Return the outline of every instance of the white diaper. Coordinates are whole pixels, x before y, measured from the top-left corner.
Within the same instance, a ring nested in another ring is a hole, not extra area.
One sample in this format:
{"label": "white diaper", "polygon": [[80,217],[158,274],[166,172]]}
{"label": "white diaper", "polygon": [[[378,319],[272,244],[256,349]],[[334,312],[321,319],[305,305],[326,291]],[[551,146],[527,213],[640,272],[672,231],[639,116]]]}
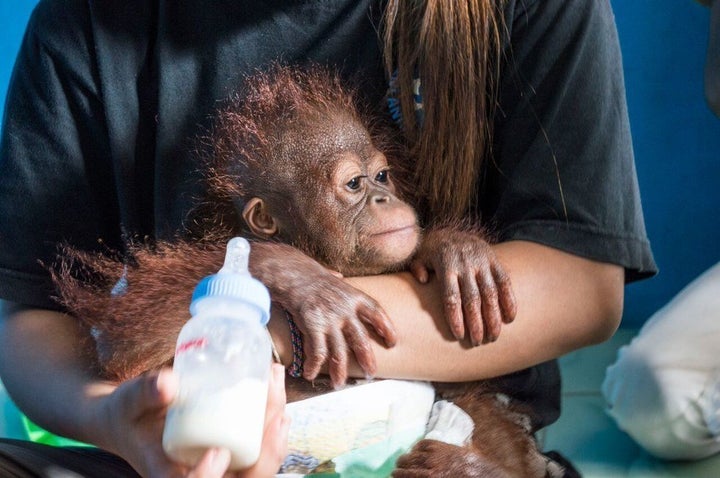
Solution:
{"label": "white diaper", "polygon": [[373,472],[385,473],[399,455],[409,450],[413,443],[424,436],[435,396],[434,388],[426,382],[383,380],[352,387],[288,404],[286,409],[291,421],[289,436],[289,454],[281,470],[285,474],[330,471],[341,473],[352,467],[363,467],[364,476],[373,476]]}

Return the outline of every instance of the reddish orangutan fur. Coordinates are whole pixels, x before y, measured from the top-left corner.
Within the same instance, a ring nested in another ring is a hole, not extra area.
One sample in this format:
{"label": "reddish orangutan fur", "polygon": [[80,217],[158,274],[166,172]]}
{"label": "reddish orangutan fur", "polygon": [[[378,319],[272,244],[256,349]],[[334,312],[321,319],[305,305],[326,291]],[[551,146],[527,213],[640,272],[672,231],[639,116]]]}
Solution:
{"label": "reddish orangutan fur", "polygon": [[[217,271],[223,260],[225,252],[224,242],[208,240],[197,242],[179,241],[175,243],[162,242],[151,248],[144,245],[130,245],[132,264],[125,267],[119,260],[101,253],[88,253],[65,247],[58,267],[52,271],[62,305],[93,333],[87,335],[93,341],[86,349],[94,351],[93,360],[104,378],[118,382],[134,377],[146,371],[170,364],[179,328],[190,317],[188,309],[192,292],[200,279]],[[122,295],[113,294],[112,290],[121,278],[129,285]]]}
{"label": "reddish orangutan fur", "polygon": [[[286,190],[314,186],[311,174],[295,174],[296,170],[313,170],[312,158],[286,158],[302,164],[273,164],[286,113],[306,102],[303,91],[309,88],[320,95],[314,99],[321,105],[308,111],[304,121],[292,125],[297,128],[309,128],[321,109],[359,119],[351,96],[339,87],[339,81],[324,74],[304,74],[281,68],[272,73],[257,76],[242,104],[237,99],[223,114],[225,119],[210,138],[214,152],[208,167],[209,198],[197,211],[191,226],[194,239],[152,244],[130,244],[124,261],[101,253],[88,253],[65,247],[56,268],[52,271],[61,304],[92,332],[99,370],[108,379],[121,381],[170,363],[179,329],[189,317],[188,307],[193,288],[201,278],[217,271],[223,262],[226,241],[230,236],[247,232],[237,218],[236,200],[271,188],[280,201],[287,200]],[[476,424],[472,446],[456,447],[425,439],[397,463],[444,471],[431,476],[475,476],[536,477],[550,476],[545,458],[538,451],[530,432],[527,416],[500,402],[494,390],[482,384],[442,387],[439,395],[451,398],[472,416]],[[348,258],[335,259],[333,245],[316,245],[301,241],[292,243],[329,266],[348,262]],[[316,387],[291,380],[287,382],[289,401],[330,390],[327,386]],[[121,278],[128,284],[123,293],[110,293]],[[249,174],[259,167],[266,173]]]}

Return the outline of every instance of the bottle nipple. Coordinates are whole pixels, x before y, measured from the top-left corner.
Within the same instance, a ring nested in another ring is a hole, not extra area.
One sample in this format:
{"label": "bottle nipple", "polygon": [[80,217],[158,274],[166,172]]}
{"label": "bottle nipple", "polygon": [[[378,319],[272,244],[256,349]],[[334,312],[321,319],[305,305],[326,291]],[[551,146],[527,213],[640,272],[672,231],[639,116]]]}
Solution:
{"label": "bottle nipple", "polygon": [[233,237],[226,245],[226,251],[224,263],[217,273],[203,278],[197,285],[191,298],[190,311],[192,315],[196,315],[198,308],[209,299],[219,299],[240,301],[259,310],[261,323],[265,325],[269,319],[270,301],[269,292],[265,286],[251,275],[249,271],[249,255],[251,247],[249,242],[243,237]]}
{"label": "bottle nipple", "polygon": [[234,237],[227,243],[224,264],[217,274],[229,273],[234,274],[249,274],[248,268],[250,247],[249,241],[242,237]]}

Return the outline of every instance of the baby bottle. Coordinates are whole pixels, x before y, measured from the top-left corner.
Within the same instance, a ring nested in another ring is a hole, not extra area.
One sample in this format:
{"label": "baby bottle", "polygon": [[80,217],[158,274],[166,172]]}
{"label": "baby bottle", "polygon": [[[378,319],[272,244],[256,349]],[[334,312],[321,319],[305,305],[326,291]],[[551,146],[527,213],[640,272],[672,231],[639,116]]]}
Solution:
{"label": "baby bottle", "polygon": [[254,464],[259,456],[263,430],[272,352],[270,338],[265,325],[269,319],[270,297],[265,286],[250,275],[248,271],[249,242],[237,236],[228,242],[224,264],[217,274],[206,277],[197,286],[193,294],[190,309],[191,317],[179,334],[175,353],[174,370],[179,378],[179,391],[167,414],[163,437],[163,449],[175,461],[194,466],[209,447],[229,448],[232,456],[230,469],[242,469]]}

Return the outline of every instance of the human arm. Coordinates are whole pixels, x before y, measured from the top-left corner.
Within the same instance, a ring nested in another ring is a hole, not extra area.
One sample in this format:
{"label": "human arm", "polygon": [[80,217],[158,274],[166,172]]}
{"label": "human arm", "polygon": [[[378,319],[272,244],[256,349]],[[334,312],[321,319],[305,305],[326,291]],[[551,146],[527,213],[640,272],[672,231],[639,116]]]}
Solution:
{"label": "human arm", "polygon": [[[81,336],[75,319],[59,313],[45,310],[21,308],[5,303],[0,326],[0,374],[11,397],[33,421],[55,433],[96,445],[121,456],[144,476],[160,477],[167,476],[222,477],[229,460],[224,452],[209,452],[195,470],[185,470],[170,462],[162,451],[160,439],[166,408],[174,396],[176,384],[168,370],[147,374],[118,386],[99,380],[90,372],[83,355]],[[258,468],[236,476],[258,477],[269,476],[268,469],[277,470],[284,456],[288,424],[284,417],[284,391],[281,374],[275,374],[270,394],[263,451]]]}
{"label": "human arm", "polygon": [[[617,325],[622,308],[622,290],[624,279],[621,267],[591,261],[541,245],[523,241],[508,241],[491,247],[511,278],[517,296],[519,322],[507,327],[508,338],[480,348],[484,351],[469,351],[469,340],[458,342],[450,331],[445,318],[441,281],[434,277],[426,286],[407,274],[399,274],[345,279],[349,284],[376,299],[389,315],[397,330],[396,349],[388,349],[384,340],[370,342],[376,363],[376,376],[441,380],[469,380],[511,372],[561,355],[566,352],[608,338]],[[151,344],[150,350],[160,358],[143,368],[155,368],[167,362],[174,348],[175,336],[187,318],[185,294],[168,294],[165,287],[170,278],[156,271],[168,269],[179,273],[180,267],[168,267],[168,263],[181,264],[188,255],[194,257],[193,266],[200,268],[190,275],[181,291],[188,290],[203,275],[219,267],[223,251],[222,245],[186,250],[179,246],[162,250],[163,267],[158,267],[153,254],[138,254],[135,259],[139,269],[127,269],[130,282],[137,285],[124,295],[113,299],[122,305],[113,307],[123,318],[121,325],[141,316],[150,323],[144,330],[153,330],[151,334],[124,333],[121,326],[103,324],[108,333],[131,350],[133,341]],[[332,348],[327,358],[329,364],[345,363],[349,354],[344,348]],[[283,363],[289,364],[289,338],[285,335],[276,341],[284,358]],[[271,326],[281,333],[286,320],[284,312],[274,314]],[[353,371],[354,376],[367,376],[367,366]],[[173,277],[173,284],[178,284],[178,277]],[[84,303],[94,302],[85,297]]]}
{"label": "human arm", "polygon": [[[434,380],[439,381],[468,381],[505,374],[551,359],[578,348],[603,341],[612,336],[618,325],[622,310],[624,276],[622,267],[588,260],[538,244],[522,241],[513,241],[493,246],[511,278],[516,295],[518,308],[516,321],[506,327],[496,342],[480,347],[470,347],[468,342],[454,340],[445,321],[437,283],[420,284],[408,274],[351,278],[347,279],[350,283],[374,297],[388,313],[397,329],[398,339],[397,345],[390,350],[374,343],[378,377]],[[284,318],[274,314],[270,326],[284,363],[289,363],[291,351]],[[362,376],[356,366],[351,372],[354,376]]]}

